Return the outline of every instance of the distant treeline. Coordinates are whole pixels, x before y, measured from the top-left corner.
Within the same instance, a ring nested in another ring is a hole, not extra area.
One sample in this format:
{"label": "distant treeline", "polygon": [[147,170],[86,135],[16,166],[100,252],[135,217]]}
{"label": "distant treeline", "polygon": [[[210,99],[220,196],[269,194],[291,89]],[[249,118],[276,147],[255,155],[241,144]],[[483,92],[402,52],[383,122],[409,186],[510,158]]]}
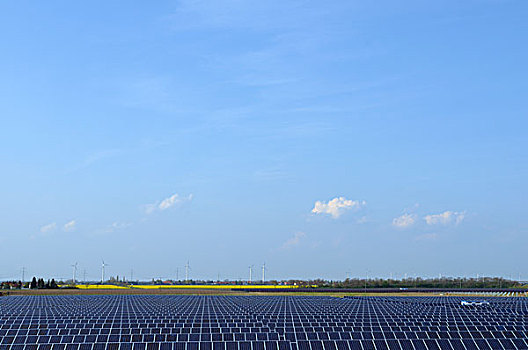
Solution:
{"label": "distant treeline", "polygon": [[23,288],[38,289],[58,289],[59,287],[54,279],[48,280],[46,283],[43,278],[39,278],[33,277],[32,281],[23,283],[22,281],[6,281],[0,283],[0,289],[19,289]]}
{"label": "distant treeline", "polygon": [[302,286],[315,286],[325,288],[416,288],[508,288],[518,288],[524,286],[517,281],[508,280],[503,278],[497,277],[467,278],[437,278],[425,279],[419,278],[408,278],[399,280],[393,279],[381,279],[377,278],[373,279],[347,279],[343,281],[312,280],[310,281],[294,280],[288,281],[288,284],[296,284]]}
{"label": "distant treeline", "polygon": [[[310,280],[268,280],[263,284],[270,285],[296,285],[302,287],[335,288],[360,289],[369,288],[436,288],[443,289],[460,288],[464,289],[479,288],[519,288],[525,286],[519,282],[497,277],[465,278],[451,278],[447,277],[437,278],[421,278],[392,279],[382,279],[378,278],[366,279],[354,278],[341,281],[332,281],[320,279]],[[0,289],[18,289],[22,288],[39,289],[55,289],[59,288],[58,284],[64,285],[62,281],[58,283],[53,279],[46,281],[44,279],[33,277],[31,282],[12,281],[0,282]],[[166,281],[156,280],[153,279],[150,283],[136,281],[135,284],[151,284],[155,285],[168,284],[176,284],[211,285],[220,283],[224,285],[235,285],[248,284],[244,281],[225,281],[221,282],[215,281],[174,281],[170,280]],[[130,284],[117,278],[110,278],[105,284],[123,285]],[[261,282],[255,282],[251,285],[257,285],[262,284]]]}

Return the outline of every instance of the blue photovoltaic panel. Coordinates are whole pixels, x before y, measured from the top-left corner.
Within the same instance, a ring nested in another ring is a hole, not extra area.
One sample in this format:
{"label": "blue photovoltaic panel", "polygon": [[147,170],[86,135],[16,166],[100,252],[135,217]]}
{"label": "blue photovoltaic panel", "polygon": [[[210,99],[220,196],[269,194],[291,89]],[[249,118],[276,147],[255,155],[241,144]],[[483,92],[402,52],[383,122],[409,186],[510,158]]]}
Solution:
{"label": "blue photovoltaic panel", "polygon": [[289,296],[147,296],[113,295],[109,296],[12,296],[0,298],[0,349],[73,350],[285,350],[448,349],[528,349],[528,303],[525,298],[477,298],[490,304],[461,306],[462,298],[452,297],[352,297],[348,298]]}

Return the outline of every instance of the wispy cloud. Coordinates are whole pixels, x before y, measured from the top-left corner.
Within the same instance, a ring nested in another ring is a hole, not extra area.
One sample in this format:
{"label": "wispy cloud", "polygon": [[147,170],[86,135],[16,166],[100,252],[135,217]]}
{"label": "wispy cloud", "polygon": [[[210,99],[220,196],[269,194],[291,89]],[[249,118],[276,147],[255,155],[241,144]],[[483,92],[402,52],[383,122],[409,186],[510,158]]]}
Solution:
{"label": "wispy cloud", "polygon": [[416,220],[416,215],[414,214],[405,214],[393,219],[392,224],[392,225],[398,228],[407,228],[415,224]]}
{"label": "wispy cloud", "polygon": [[363,216],[357,220],[356,219],[356,223],[360,224],[364,224],[369,222],[370,221],[368,217],[367,216]]}
{"label": "wispy cloud", "polygon": [[190,201],[193,199],[192,193],[187,196],[181,196],[178,194],[174,194],[164,199],[159,202],[151,204],[147,204],[145,207],[145,213],[150,214],[156,211],[163,211],[168,209],[174,206],[177,206]]}
{"label": "wispy cloud", "polygon": [[123,153],[123,151],[119,149],[108,149],[92,153],[85,157],[81,162],[69,169],[69,172],[73,172],[81,170],[89,167],[96,163],[105,159],[117,156]]}
{"label": "wispy cloud", "polygon": [[292,237],[282,244],[281,248],[284,249],[289,249],[296,246],[300,244],[301,240],[307,235],[303,232],[299,231],[299,232],[294,233],[293,237]]}
{"label": "wispy cloud", "polygon": [[[53,222],[48,224],[41,226],[38,234],[34,234],[29,237],[33,239],[34,239],[38,237],[44,237],[49,235],[57,231],[58,226],[56,222]],[[62,226],[62,230],[66,232],[70,232],[75,230],[76,225],[76,221],[75,220],[71,220]]]}
{"label": "wispy cloud", "polygon": [[41,233],[47,233],[52,231],[55,230],[57,226],[55,222],[48,224],[41,227],[40,230]]}
{"label": "wispy cloud", "polygon": [[457,225],[463,221],[465,217],[466,213],[464,212],[445,211],[445,212],[438,214],[425,215],[424,219],[428,225],[444,225],[453,224]]}
{"label": "wispy cloud", "polygon": [[356,200],[350,200],[343,197],[337,197],[325,203],[326,202],[321,201],[316,201],[314,207],[311,212],[315,214],[329,214],[335,219],[339,218],[345,211],[353,209],[357,210],[366,205],[366,201]]}
{"label": "wispy cloud", "polygon": [[112,233],[118,231],[123,230],[132,226],[132,223],[122,222],[116,221],[104,228],[96,230],[94,233]]}
{"label": "wispy cloud", "polygon": [[439,236],[435,233],[428,233],[420,235],[415,238],[416,241],[427,241],[436,240],[438,237]]}
{"label": "wispy cloud", "polygon": [[72,220],[63,225],[63,230],[66,232],[71,232],[75,230],[76,226],[76,220]]}

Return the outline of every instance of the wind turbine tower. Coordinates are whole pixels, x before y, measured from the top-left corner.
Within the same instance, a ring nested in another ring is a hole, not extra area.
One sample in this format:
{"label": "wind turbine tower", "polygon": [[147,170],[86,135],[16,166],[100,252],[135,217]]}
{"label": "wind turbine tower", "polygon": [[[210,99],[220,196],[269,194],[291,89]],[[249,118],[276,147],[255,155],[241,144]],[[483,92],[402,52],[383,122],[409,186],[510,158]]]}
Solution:
{"label": "wind turbine tower", "polygon": [[252,271],[253,265],[250,265],[249,268],[249,281],[248,281],[251,285],[252,281]]}
{"label": "wind turbine tower", "polygon": [[266,269],[265,265],[267,264],[263,263],[262,268],[262,283],[266,282],[265,281],[265,273]]}
{"label": "wind turbine tower", "polygon": [[104,282],[105,271],[105,267],[109,265],[105,263],[103,259],[102,261],[102,271],[101,284],[105,283]]}
{"label": "wind turbine tower", "polygon": [[71,265],[73,269],[73,273],[72,284],[75,285],[76,283],[76,272],[78,263],[76,262],[75,264]]}

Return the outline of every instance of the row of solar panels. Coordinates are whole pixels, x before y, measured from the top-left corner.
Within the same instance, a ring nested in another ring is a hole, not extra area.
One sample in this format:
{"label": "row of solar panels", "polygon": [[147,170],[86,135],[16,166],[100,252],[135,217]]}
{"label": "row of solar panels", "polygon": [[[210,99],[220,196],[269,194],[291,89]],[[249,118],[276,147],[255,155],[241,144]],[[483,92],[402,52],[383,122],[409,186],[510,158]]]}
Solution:
{"label": "row of solar panels", "polygon": [[323,329],[325,328],[310,327],[304,328],[300,327],[292,328],[229,328],[217,330],[204,328],[197,332],[191,332],[178,328],[139,328],[135,327],[105,328],[66,328],[56,327],[52,328],[30,329],[13,327],[9,329],[0,329],[0,336],[17,334],[44,335],[62,335],[95,334],[179,334],[183,335],[192,334],[226,334],[249,333],[260,333],[273,331],[280,334],[289,333],[323,333],[327,334],[338,333],[346,334],[363,333],[382,333],[405,332],[450,332],[454,331],[461,332],[485,332],[508,331],[526,331],[528,326],[500,325],[484,326],[486,325],[478,325],[474,326],[414,327],[354,327],[354,330],[348,330],[344,331],[338,327]]}
{"label": "row of solar panels", "polygon": [[311,333],[307,334],[303,333],[288,333],[284,335],[280,335],[276,333],[261,333],[257,334],[251,333],[225,334],[179,335],[149,334],[151,335],[132,335],[128,334],[118,335],[45,335],[37,336],[27,335],[5,336],[0,342],[0,344],[23,343],[61,343],[84,342],[146,342],[153,341],[157,342],[172,341],[233,341],[276,340],[283,339],[291,341],[310,340],[358,340],[381,339],[481,339],[502,338],[515,339],[513,338],[527,339],[526,332],[514,332],[448,332],[444,333],[424,332],[405,332],[389,334],[385,333],[375,334],[371,333],[357,334],[341,334]]}
{"label": "row of solar panels", "polygon": [[80,328],[52,327],[28,328],[12,326],[0,330],[0,336],[5,335],[13,334],[13,332],[23,332],[35,335],[55,334],[65,335],[88,334],[201,334],[251,333],[259,333],[275,331],[281,334],[288,333],[364,333],[417,332],[421,331],[434,332],[439,332],[462,331],[466,332],[521,331],[527,331],[528,325],[524,324],[510,324],[504,325],[500,324],[488,325],[467,325],[453,324],[444,326],[392,326],[370,327],[300,327],[291,328],[271,327],[245,328],[203,328],[199,329],[181,328],[135,327],[127,327],[123,326],[111,328],[87,327]]}
{"label": "row of solar panels", "polygon": [[225,341],[286,340],[292,341],[311,340],[351,340],[390,339],[481,339],[502,338],[515,339],[513,338],[528,339],[527,332],[510,331],[512,332],[445,332],[441,333],[429,332],[366,333],[368,332],[355,334],[341,333],[287,333],[283,335],[271,332],[267,333],[207,334],[176,335],[154,334],[141,334],[85,335],[21,335],[5,336],[0,340],[0,344],[37,343],[66,343],[89,342],[141,342],[188,341]]}
{"label": "row of solar panels", "polygon": [[445,315],[445,317],[456,316],[471,318],[478,314],[479,315],[501,314],[505,316],[510,315],[512,311],[525,314],[528,310],[522,312],[518,310],[493,308],[488,308],[466,307],[463,309],[444,309],[437,307],[427,307],[418,309],[390,307],[386,308],[373,310],[367,313],[362,313],[355,310],[348,310],[345,312],[338,312],[331,310],[327,310],[316,314],[304,313],[287,313],[289,312],[267,314],[257,310],[243,313],[234,311],[230,314],[220,315],[216,317],[212,317],[212,315],[204,315],[198,310],[190,311],[182,315],[172,310],[166,310],[162,312],[156,312],[145,310],[139,312],[133,313],[118,311],[111,312],[107,310],[98,312],[92,311],[81,311],[69,309],[54,313],[44,312],[47,310],[34,310],[30,308],[27,310],[10,309],[6,308],[4,315],[11,315],[15,314],[20,318],[51,318],[58,315],[66,315],[81,319],[85,318],[102,319],[113,318],[120,319],[135,318],[139,319],[146,318],[156,318],[161,319],[168,314],[171,314],[171,319],[180,322],[191,322],[194,320],[210,320],[216,322],[237,322],[232,318],[244,316],[239,322],[246,320],[251,320],[255,317],[262,319],[269,319],[275,317],[281,317],[285,319],[317,321],[324,320],[346,320],[350,318],[357,319],[367,319],[371,317],[390,318],[398,317],[401,312],[409,312],[414,314],[418,317],[424,318],[429,315]]}
{"label": "row of solar panels", "polygon": [[142,332],[138,332],[134,329],[122,329],[115,332],[107,332],[103,333],[98,330],[87,330],[84,332],[69,332],[61,330],[56,330],[32,332],[21,330],[12,330],[4,333],[0,333],[0,337],[11,336],[62,336],[93,335],[158,335],[178,337],[180,339],[201,339],[221,336],[230,337],[242,334],[252,334],[258,337],[262,334],[277,334],[280,336],[286,336],[293,334],[299,339],[367,339],[390,338],[398,338],[407,337],[416,338],[415,334],[420,338],[428,337],[435,338],[442,338],[467,337],[489,337],[493,336],[510,338],[511,337],[528,337],[528,330],[488,331],[466,331],[462,330],[440,331],[419,330],[415,331],[355,332],[281,332],[276,330],[272,332],[246,333],[240,332],[236,333],[232,332],[220,333],[170,333]]}
{"label": "row of solar panels", "polygon": [[346,326],[331,326],[327,323],[313,322],[297,323],[294,325],[288,325],[278,322],[266,322],[262,323],[254,322],[229,325],[223,324],[208,324],[204,325],[199,323],[189,324],[182,326],[176,325],[172,323],[148,322],[119,321],[102,323],[98,322],[94,322],[72,323],[67,320],[61,319],[58,317],[53,320],[32,320],[32,322],[10,322],[8,320],[0,325],[0,329],[18,328],[23,329],[61,328],[68,329],[98,328],[103,329],[128,328],[181,329],[188,333],[213,332],[219,332],[230,329],[253,329],[266,328],[297,329],[314,329],[317,331],[355,331],[400,327],[421,327],[440,327],[455,326],[459,327],[487,326],[491,326],[499,324],[517,326],[521,326],[527,324],[527,319],[508,319],[497,317],[491,320],[477,320],[473,321],[461,320],[453,320],[421,322],[414,320],[408,320],[400,322],[351,322]]}
{"label": "row of solar panels", "polygon": [[528,345],[524,339],[481,339],[477,340],[469,339],[461,339],[459,340],[393,340],[383,341],[379,340],[373,341],[316,341],[293,343],[282,341],[276,342],[272,341],[264,342],[197,342],[175,343],[120,343],[66,344],[20,344],[8,346],[0,346],[0,350],[436,350],[497,350],[528,349]]}
{"label": "row of solar panels", "polygon": [[[59,317],[69,323],[110,323],[114,322],[129,323],[150,323],[154,322],[161,323],[165,323],[178,326],[192,326],[195,324],[220,324],[224,325],[245,323],[264,322],[268,323],[271,322],[282,324],[289,323],[295,324],[318,323],[322,325],[352,325],[357,322],[365,323],[394,322],[404,321],[409,319],[402,315],[394,315],[363,317],[354,317],[350,316],[346,317],[310,318],[292,319],[287,316],[279,315],[264,317],[257,315],[251,320],[243,321],[224,320],[214,321],[204,321],[199,318],[191,318],[183,320],[177,318],[159,317],[112,317],[101,317],[79,316],[62,315],[44,316],[33,315],[29,316],[11,315],[6,315],[0,318],[0,323],[27,323],[47,321],[51,323]],[[431,317],[447,321],[451,320],[456,321],[488,321],[493,320],[495,316],[502,319],[523,320],[522,314],[478,313],[480,314],[457,314],[453,315],[440,313],[423,315],[424,314],[414,315],[411,313],[405,313],[413,317],[412,321],[439,322],[431,319]]]}
{"label": "row of solar panels", "polygon": [[[40,314],[26,314],[16,311],[8,310],[0,317],[1,321],[5,319],[18,320],[47,319],[51,320],[58,316],[62,316],[73,321],[94,320],[94,321],[117,320],[142,320],[169,321],[173,323],[192,323],[201,322],[206,323],[253,322],[256,320],[279,320],[282,322],[315,322],[330,323],[364,321],[374,320],[378,319],[383,320],[397,320],[404,319],[402,314],[412,314],[418,319],[426,320],[431,316],[439,317],[447,319],[454,318],[471,320],[477,317],[482,318],[489,318],[493,315],[497,315],[508,318],[526,314],[509,310],[502,312],[495,310],[491,311],[487,310],[481,310],[474,312],[470,309],[461,312],[428,312],[424,310],[415,311],[390,309],[380,311],[383,313],[373,313],[369,315],[359,315],[352,310],[348,313],[344,315],[339,315],[330,312],[326,313],[322,313],[316,316],[296,316],[287,314],[269,315],[262,315],[256,312],[252,313],[250,318],[243,320],[239,320],[233,319],[234,314],[229,317],[219,318],[215,320],[210,320],[199,315],[187,314],[186,317],[179,317],[170,311],[168,311],[162,314],[145,312],[141,314],[130,315],[102,314],[93,315],[68,311],[58,315]],[[385,312],[390,310],[390,314]],[[171,315],[170,319],[166,315]]]}
{"label": "row of solar panels", "polygon": [[[232,296],[231,299],[218,306],[214,304],[217,300],[224,298],[223,296],[200,296],[200,299],[193,296],[174,296],[168,295],[160,296],[149,296],[149,299],[159,302],[169,301],[174,305],[181,304],[189,309],[197,307],[208,306],[215,306],[216,310],[226,309],[240,307],[245,305],[266,306],[271,306],[275,305],[280,307],[299,308],[303,308],[302,304],[313,296],[300,297],[295,295],[296,303],[288,303],[284,301],[293,296],[278,296],[264,297],[246,296]],[[397,302],[414,304],[418,303],[425,304],[458,304],[462,300],[476,300],[483,299],[488,300],[494,298],[480,297],[449,297],[449,300],[445,297],[406,297],[397,296],[393,297],[375,297],[379,300],[389,302],[393,301]],[[99,295],[98,301],[106,303],[110,302],[114,305],[122,305],[127,304],[129,295]],[[319,297],[319,303],[310,305],[312,309],[319,308],[347,305],[337,299],[330,297]],[[50,298],[28,300],[34,306],[44,306],[53,305],[59,307],[63,305],[55,303],[53,298],[61,299],[61,296],[50,296]],[[69,297],[76,307],[82,307],[91,296],[78,295]],[[497,303],[515,304],[518,300],[522,300],[522,297],[499,300],[496,297]],[[346,297],[342,300],[353,302],[359,299],[364,301],[366,297]],[[136,304],[138,308],[149,302]],[[17,298],[17,296],[13,296],[10,298]],[[143,297],[141,295],[133,297]],[[26,297],[18,297],[21,299]]]}
{"label": "row of solar panels", "polygon": [[34,320],[31,322],[11,322],[7,321],[0,325],[0,330],[13,328],[22,329],[51,329],[55,328],[70,329],[96,328],[101,329],[130,328],[178,329],[184,330],[187,333],[216,332],[220,332],[231,329],[237,330],[244,329],[275,328],[279,328],[287,330],[302,329],[313,329],[316,331],[355,331],[385,329],[393,329],[399,327],[407,327],[411,330],[415,327],[447,327],[451,326],[460,327],[494,326],[498,324],[516,326],[522,326],[527,324],[527,320],[510,320],[498,317],[491,320],[477,320],[473,322],[462,320],[458,320],[427,322],[422,322],[410,320],[403,322],[352,322],[347,326],[330,326],[326,323],[314,323],[308,322],[295,324],[294,326],[276,322],[236,324],[233,326],[207,324],[202,326],[198,323],[181,326],[169,323],[162,323],[156,322],[146,323],[132,322],[128,321],[124,322],[98,323],[91,322],[77,323],[71,323],[67,320],[60,320],[56,317],[53,321],[47,320]]}

